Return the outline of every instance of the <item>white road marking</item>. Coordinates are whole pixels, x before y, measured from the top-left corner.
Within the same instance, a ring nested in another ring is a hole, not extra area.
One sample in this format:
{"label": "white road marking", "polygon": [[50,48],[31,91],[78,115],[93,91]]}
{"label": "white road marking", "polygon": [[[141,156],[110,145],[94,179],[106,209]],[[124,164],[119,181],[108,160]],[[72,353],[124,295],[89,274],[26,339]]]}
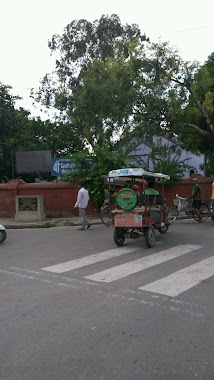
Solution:
{"label": "white road marking", "polygon": [[[15,278],[22,280],[38,281],[47,286],[54,286],[67,288],[73,290],[81,288],[90,292],[91,288],[87,287],[87,285],[95,285],[91,282],[85,282],[76,279],[77,285],[73,285],[65,282],[49,281],[48,282],[43,278],[37,276],[33,276],[23,275],[22,273],[18,273],[6,270],[0,269],[0,273],[5,274],[9,276],[15,276]],[[122,293],[117,293],[113,292],[113,287],[110,292],[106,292],[106,286],[105,290],[97,289],[93,289],[98,295],[103,294],[103,297],[112,297],[113,299],[117,298],[122,300],[126,300],[129,302],[133,302],[152,307],[163,308],[167,308],[163,303],[159,303],[155,301],[150,301],[137,298],[136,292],[124,289],[123,288]],[[167,299],[167,301],[175,303],[179,302],[179,306],[182,306],[182,308],[177,307],[175,308],[170,306],[169,311],[173,312],[185,313],[189,315],[200,318],[207,318],[207,314],[198,312],[199,305],[191,305],[191,310],[189,309],[190,304],[179,300]],[[43,273],[43,275],[50,276],[54,278],[63,279],[69,281],[72,279],[60,276],[55,274]],[[14,267],[14,269],[18,270],[26,271],[26,269]],[[193,306],[197,308],[197,312],[192,311]],[[131,297],[128,295],[130,294],[134,295]],[[28,271],[32,273],[34,271]],[[1,284],[3,287],[4,283]],[[7,282],[5,285],[7,286]],[[37,272],[34,273],[37,274]]]}
{"label": "white road marking", "polygon": [[214,256],[209,258],[201,261],[169,275],[161,279],[141,287],[138,289],[165,295],[175,297],[189,289],[197,285],[202,281],[205,280],[214,275]]}
{"label": "white road marking", "polygon": [[83,257],[78,259],[69,261],[55,265],[47,267],[41,268],[43,270],[50,272],[57,273],[61,273],[69,271],[86,266],[99,262],[106,260],[126,254],[139,250],[139,248],[121,247],[122,248],[117,248],[110,250]]}
{"label": "white road marking", "polygon": [[203,247],[199,245],[195,245],[188,244],[176,246],[166,250],[160,251],[154,254],[123,264],[114,267],[85,277],[87,279],[95,281],[104,282],[108,283],[138,272],[143,270],[154,266],[183,255],[195,250],[202,248]]}

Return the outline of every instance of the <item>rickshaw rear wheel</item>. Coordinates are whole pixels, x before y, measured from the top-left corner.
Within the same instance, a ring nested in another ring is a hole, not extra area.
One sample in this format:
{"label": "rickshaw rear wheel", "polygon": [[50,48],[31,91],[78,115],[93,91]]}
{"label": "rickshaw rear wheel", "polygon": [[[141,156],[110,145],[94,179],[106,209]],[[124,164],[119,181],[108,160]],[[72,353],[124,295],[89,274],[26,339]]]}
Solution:
{"label": "rickshaw rear wheel", "polygon": [[162,227],[157,230],[162,234],[165,234],[168,230],[169,226],[167,225],[166,225]]}
{"label": "rickshaw rear wheel", "polygon": [[117,246],[123,246],[125,239],[125,230],[124,230],[120,228],[115,228],[114,231],[114,241]]}
{"label": "rickshaw rear wheel", "polygon": [[156,240],[156,236],[155,229],[152,225],[152,227],[144,228],[144,235],[146,243],[149,248],[152,248],[155,244]]}

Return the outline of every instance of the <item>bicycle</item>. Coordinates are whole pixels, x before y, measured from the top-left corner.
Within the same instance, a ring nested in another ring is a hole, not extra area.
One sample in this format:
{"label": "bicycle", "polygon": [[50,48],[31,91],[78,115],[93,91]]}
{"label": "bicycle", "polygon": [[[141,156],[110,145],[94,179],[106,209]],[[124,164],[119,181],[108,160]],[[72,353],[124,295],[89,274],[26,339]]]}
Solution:
{"label": "bicycle", "polygon": [[188,207],[188,203],[192,201],[188,199],[190,198],[184,198],[176,194],[176,198],[173,200],[174,206],[171,207],[168,212],[168,220],[169,220],[171,224],[176,220],[179,215],[180,212],[183,211],[186,218],[193,218],[198,222],[202,222],[206,220],[208,218],[209,214],[209,207],[206,203],[202,202],[200,208],[200,215],[201,217],[199,221],[197,215],[193,213],[192,208],[192,206]]}

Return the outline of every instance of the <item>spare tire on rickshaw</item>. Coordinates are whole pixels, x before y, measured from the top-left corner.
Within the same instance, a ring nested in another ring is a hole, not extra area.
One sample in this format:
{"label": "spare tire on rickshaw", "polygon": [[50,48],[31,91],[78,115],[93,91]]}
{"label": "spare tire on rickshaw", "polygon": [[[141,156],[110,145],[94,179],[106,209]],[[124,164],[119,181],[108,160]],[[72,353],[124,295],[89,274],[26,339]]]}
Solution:
{"label": "spare tire on rickshaw", "polygon": [[129,188],[124,188],[119,191],[116,197],[116,201],[118,206],[125,211],[129,211],[135,208],[137,204],[138,200],[137,193],[136,195],[135,191]]}

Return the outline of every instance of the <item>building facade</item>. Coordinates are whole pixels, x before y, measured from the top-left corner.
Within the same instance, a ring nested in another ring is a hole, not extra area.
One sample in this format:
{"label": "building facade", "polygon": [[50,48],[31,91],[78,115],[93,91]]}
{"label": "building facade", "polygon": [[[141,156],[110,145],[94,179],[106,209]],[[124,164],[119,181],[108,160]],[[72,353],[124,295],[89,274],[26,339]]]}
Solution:
{"label": "building facade", "polygon": [[[171,141],[164,137],[159,137],[153,136],[153,144],[156,145],[161,143],[166,149],[170,149],[173,146],[180,150],[180,155],[179,160],[183,161],[188,167],[183,174],[184,179],[190,178],[189,177],[194,174],[199,174],[204,176],[204,172],[203,167],[205,162],[205,158],[203,154],[196,155],[187,150],[183,149],[176,143]],[[143,160],[144,163],[148,165],[148,170],[153,171],[153,166],[152,161],[148,158],[152,151],[152,147],[144,139],[140,143],[136,144],[134,148],[128,155],[131,159],[136,160]],[[172,161],[175,156],[172,152],[171,157]]]}

